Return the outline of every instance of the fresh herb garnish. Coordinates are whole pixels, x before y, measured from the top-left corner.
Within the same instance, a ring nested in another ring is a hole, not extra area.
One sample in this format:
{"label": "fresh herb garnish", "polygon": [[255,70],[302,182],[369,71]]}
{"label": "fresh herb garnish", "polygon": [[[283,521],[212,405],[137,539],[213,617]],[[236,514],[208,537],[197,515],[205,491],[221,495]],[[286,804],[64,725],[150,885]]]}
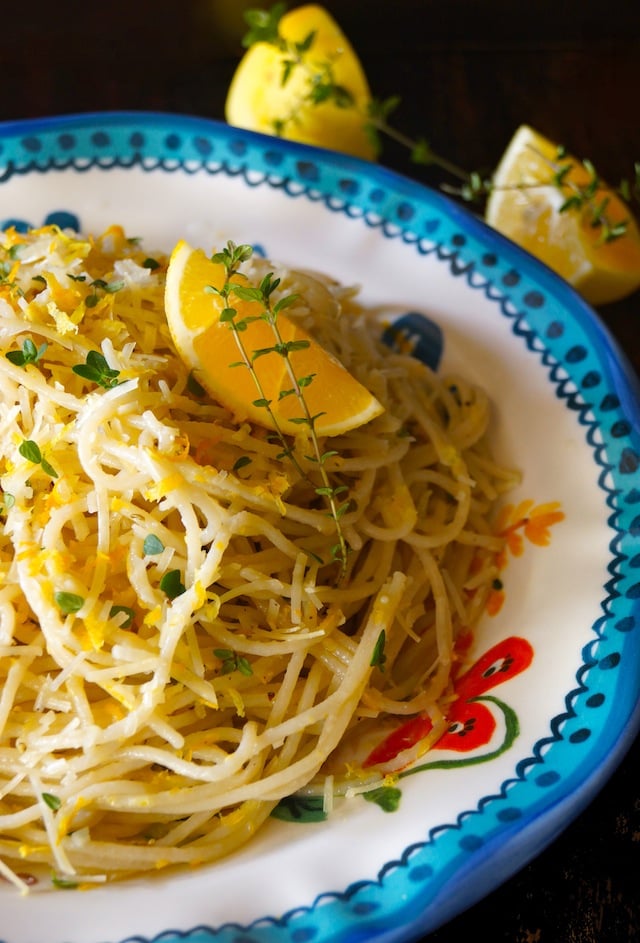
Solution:
{"label": "fresh herb garnish", "polygon": [[120,623],[119,628],[130,628],[133,623],[135,613],[133,609],[129,607],[121,605],[115,605],[111,607],[109,614],[109,618],[114,618],[121,614],[126,614],[126,619]]}
{"label": "fresh herb garnish", "polygon": [[105,294],[113,294],[121,290],[125,287],[125,282],[121,280],[118,281],[108,282],[102,279],[97,279],[91,282],[92,293],[85,298],[85,306],[88,308],[96,307],[102,297],[101,292]]}
{"label": "fresh herb garnish", "polygon": [[83,606],[85,601],[82,596],[69,592],[61,591],[54,594],[55,603],[63,614],[73,614],[79,611]]}
{"label": "fresh herb garnish", "polygon": [[29,364],[38,362],[43,356],[48,346],[46,342],[38,347],[30,338],[26,338],[23,342],[21,350],[17,351],[10,351],[5,354],[6,358],[15,365],[25,367]]}
{"label": "fresh herb garnish", "polygon": [[[331,551],[331,559],[339,564],[341,579],[346,571],[348,549],[340,520],[351,505],[349,500],[340,498],[348,491],[345,485],[331,483],[325,463],[336,451],[322,452],[315,425],[322,414],[311,415],[303,390],[313,382],[314,374],[297,377],[291,355],[309,347],[309,341],[304,339],[285,341],[280,331],[278,315],[297,301],[295,294],[281,296],[278,300],[273,300],[281,281],[270,273],[266,274],[258,284],[240,283],[231,277],[238,273],[241,264],[251,258],[254,249],[248,245],[237,245],[230,240],[224,249],[212,256],[212,261],[225,267],[226,279],[221,290],[211,286],[208,290],[221,296],[224,306],[219,319],[232,330],[241,359],[230,366],[248,369],[258,394],[252,405],[266,410],[282,450],[277,457],[289,459],[303,479],[310,480],[282,429],[254,366],[256,360],[266,356],[277,356],[283,358],[290,387],[280,393],[280,398],[293,395],[300,405],[300,416],[290,418],[290,423],[307,427],[313,454],[305,457],[317,467],[320,480],[320,485],[312,484],[317,495],[326,501],[329,516],[333,519],[338,540]],[[253,320],[263,320],[270,326],[275,341],[271,347],[248,350],[242,335]],[[234,304],[236,300],[257,303],[262,313],[241,318]]]}
{"label": "fresh herb garnish", "polygon": [[186,387],[189,392],[200,399],[206,395],[206,391],[197,380],[192,372],[190,372],[187,381]]}
{"label": "fresh herb garnish", "polygon": [[164,544],[156,535],[150,534],[145,537],[143,545],[143,551],[145,555],[157,555],[162,553],[164,549]]}
{"label": "fresh herb garnish", "polygon": [[18,449],[20,454],[27,460],[41,467],[46,474],[53,478],[57,478],[58,474],[48,461],[43,456],[39,446],[34,440],[23,440]]}
{"label": "fresh herb garnish", "polygon": [[48,807],[54,811],[58,811],[61,806],[61,799],[57,796],[53,794],[44,791],[41,795],[43,800]]}
{"label": "fresh herb garnish", "polygon": [[76,374],[97,384],[102,387],[109,389],[113,388],[119,384],[118,378],[119,374],[118,370],[110,368],[104,356],[99,351],[88,351],[85,363],[76,365],[72,367],[72,371]]}
{"label": "fresh herb garnish", "polygon": [[164,574],[160,582],[160,588],[169,599],[173,599],[183,594],[187,590],[182,582],[180,570],[174,569]]}
{"label": "fresh herb garnish", "polygon": [[79,885],[77,881],[73,879],[66,878],[62,878],[54,875],[51,879],[53,885],[57,888],[66,890],[71,889],[77,889]]}
{"label": "fresh herb garnish", "polygon": [[0,492],[0,506],[6,511],[10,510],[15,504],[15,498],[13,494],[6,492]]}
{"label": "fresh herb garnish", "polygon": [[[272,133],[282,137],[289,127],[299,123],[303,109],[330,101],[340,108],[358,110],[355,97],[350,90],[336,81],[332,58],[317,53],[314,47],[316,35],[312,30],[300,41],[287,41],[280,32],[280,21],[287,11],[286,3],[277,3],[270,10],[252,9],[245,12],[244,17],[249,29],[242,41],[245,49],[262,42],[271,45],[281,53],[281,86],[287,85],[294,74],[302,75],[301,92],[289,107],[289,112],[272,120]],[[384,137],[394,141],[409,152],[411,161],[417,165],[438,167],[454,182],[441,184],[441,189],[465,202],[482,205],[494,188],[492,178],[475,170],[469,172],[437,152],[425,138],[406,135],[392,124],[392,116],[402,101],[398,95],[383,99],[372,98],[365,110],[360,109],[363,126],[376,154],[380,154]],[[574,165],[570,162],[564,164],[551,162],[548,181],[532,185],[524,184],[518,189],[526,189],[530,186],[554,186],[564,194],[570,191],[558,211],[562,213],[573,211],[586,211],[594,228],[601,230],[601,243],[610,243],[627,233],[628,220],[613,222],[607,214],[608,199],[599,197],[603,185],[591,161],[586,159],[576,164],[589,173],[588,181],[583,186],[568,180],[567,175]],[[640,203],[640,162],[635,162],[633,179],[623,179],[614,192],[624,201]],[[565,148],[559,148],[557,161],[562,161],[566,155]]]}
{"label": "fresh herb garnish", "polygon": [[236,670],[246,676],[251,676],[253,672],[251,664],[246,658],[231,650],[227,649],[215,649],[213,654],[222,661],[222,674],[229,674]]}
{"label": "fresh herb garnish", "polygon": [[384,671],[384,665],[386,661],[385,649],[386,639],[386,633],[384,629],[382,629],[375,644],[370,663],[371,667],[378,667],[380,671]]}
{"label": "fresh herb garnish", "polygon": [[251,464],[252,460],[249,456],[243,455],[238,458],[235,462],[232,471],[236,472],[250,464]]}

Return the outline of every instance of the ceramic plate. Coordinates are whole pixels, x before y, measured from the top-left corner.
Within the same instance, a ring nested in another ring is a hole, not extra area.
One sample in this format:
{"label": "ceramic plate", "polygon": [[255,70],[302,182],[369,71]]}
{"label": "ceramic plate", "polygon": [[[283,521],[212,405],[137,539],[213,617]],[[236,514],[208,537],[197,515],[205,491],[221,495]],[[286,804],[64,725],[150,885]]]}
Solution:
{"label": "ceramic plate", "polygon": [[52,221],[97,233],[116,221],[150,248],[170,250],[179,237],[210,250],[224,241],[248,242],[278,261],[321,270],[362,287],[362,298],[397,323],[393,333],[440,369],[455,368],[486,388],[494,404],[494,441],[499,458],[522,469],[523,479],[502,519],[510,535],[503,584],[477,633],[457,711],[445,742],[428,753],[419,770],[399,781],[400,803],[394,812],[358,798],[344,803],[325,821],[314,821],[313,809],[289,807],[290,821],[271,819],[252,844],[225,861],[194,872],[137,880],[88,892],[55,890],[41,880],[24,899],[9,884],[0,885],[1,943],[148,943],[318,943],[370,939],[398,943],[431,931],[485,895],[541,851],[596,793],[622,756],[638,727],[640,655],[640,412],[637,385],[627,364],[591,310],[552,273],[439,194],[370,164],[187,117],[135,113],[78,116],[10,124],[0,127],[0,225],[36,226]]}

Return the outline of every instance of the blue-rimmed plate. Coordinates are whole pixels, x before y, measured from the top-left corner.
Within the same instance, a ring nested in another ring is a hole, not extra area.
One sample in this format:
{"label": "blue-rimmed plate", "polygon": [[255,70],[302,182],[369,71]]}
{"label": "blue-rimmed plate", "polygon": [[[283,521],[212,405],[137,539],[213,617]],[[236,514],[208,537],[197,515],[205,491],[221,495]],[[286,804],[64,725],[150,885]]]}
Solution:
{"label": "blue-rimmed plate", "polygon": [[523,479],[502,522],[510,537],[504,580],[470,650],[465,693],[445,743],[428,755],[421,769],[400,781],[401,800],[396,812],[353,798],[322,823],[307,809],[270,822],[246,850],[201,871],[138,880],[85,893],[55,890],[41,880],[24,899],[8,884],[0,885],[1,943],[120,943],[125,940],[194,943],[323,943],[361,939],[408,940],[432,930],[489,892],[539,852],[594,795],[620,759],[638,728],[640,677],[640,411],[637,382],[592,311],[552,273],[439,194],[372,165],[193,118],[135,113],[68,117],[0,125],[0,225],[35,226],[51,221],[96,233],[117,222],[150,248],[169,250],[180,237],[209,249],[225,241],[248,242],[283,263],[318,269],[362,287],[362,298],[398,324],[391,334],[441,369],[458,369],[487,389],[494,404],[494,445],[500,457],[522,469]]}

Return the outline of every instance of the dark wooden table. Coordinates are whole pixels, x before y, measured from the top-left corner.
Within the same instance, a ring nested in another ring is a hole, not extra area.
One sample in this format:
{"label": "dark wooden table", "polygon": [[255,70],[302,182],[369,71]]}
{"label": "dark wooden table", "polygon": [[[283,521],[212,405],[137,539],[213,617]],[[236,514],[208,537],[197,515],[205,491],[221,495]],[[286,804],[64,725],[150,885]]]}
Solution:
{"label": "dark wooden table", "polygon": [[[516,127],[524,121],[593,162],[612,184],[633,174],[633,160],[640,160],[640,4],[633,0],[591,3],[586,0],[483,0],[335,0],[325,3],[357,48],[377,97],[402,96],[394,122],[412,136],[425,136],[438,151],[467,169],[492,169]],[[36,1],[2,6],[0,120],[86,111],[133,109],[172,111],[222,119],[226,90],[239,58],[243,8],[262,5],[244,0],[112,0],[108,3],[76,0]],[[639,939],[640,797],[637,772],[640,748],[637,742],[598,796],[549,848],[485,900],[429,936],[430,943],[486,938],[496,943],[629,943]],[[640,374],[640,294],[601,309],[601,316]],[[437,186],[442,178],[436,171],[416,168],[399,147],[389,146],[381,160],[394,169]]]}

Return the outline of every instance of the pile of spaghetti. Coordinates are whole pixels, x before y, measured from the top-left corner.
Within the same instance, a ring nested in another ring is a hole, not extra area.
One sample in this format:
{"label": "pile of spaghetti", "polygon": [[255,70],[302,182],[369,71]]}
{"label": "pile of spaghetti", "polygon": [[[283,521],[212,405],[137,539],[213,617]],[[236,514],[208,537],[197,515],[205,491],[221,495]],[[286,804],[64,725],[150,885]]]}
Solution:
{"label": "pile of spaghetti", "polygon": [[[307,273],[283,272],[283,285],[300,296],[287,316],[299,318],[383,404],[385,412],[366,425],[330,440],[326,469],[350,502],[340,524],[349,551],[344,575],[331,557],[336,526],[314,486],[312,462],[302,476],[266,430],[235,419],[198,387],[172,346],[162,303],[167,258],[148,254],[116,226],[94,239],[49,227],[0,235],[0,874],[22,888],[21,873],[45,864],[60,882],[109,880],[161,866],[212,861],[249,840],[281,799],[304,787],[329,793],[368,788],[382,774],[363,771],[357,757],[392,723],[422,711],[432,716],[435,737],[445,724],[456,638],[476,624],[487,599],[502,542],[492,534],[491,509],[514,478],[493,462],[485,441],[490,411],[486,396],[460,378],[439,378],[415,359],[382,346],[374,316],[358,304],[354,291]],[[294,443],[303,464],[306,443]]]}

